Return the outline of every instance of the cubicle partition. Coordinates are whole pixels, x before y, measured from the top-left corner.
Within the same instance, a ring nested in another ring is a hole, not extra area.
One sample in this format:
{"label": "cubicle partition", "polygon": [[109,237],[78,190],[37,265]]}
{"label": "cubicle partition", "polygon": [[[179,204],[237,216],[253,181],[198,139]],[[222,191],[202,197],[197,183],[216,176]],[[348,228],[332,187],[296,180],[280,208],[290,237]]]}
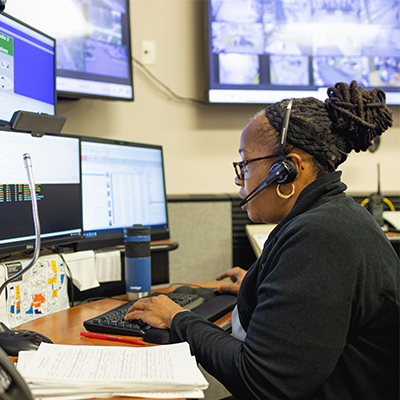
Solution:
{"label": "cubicle partition", "polygon": [[169,254],[170,262],[170,283],[212,280],[221,272],[233,266],[232,244],[232,203],[229,195],[211,195],[168,195],[168,209],[171,238],[179,243],[179,248]]}

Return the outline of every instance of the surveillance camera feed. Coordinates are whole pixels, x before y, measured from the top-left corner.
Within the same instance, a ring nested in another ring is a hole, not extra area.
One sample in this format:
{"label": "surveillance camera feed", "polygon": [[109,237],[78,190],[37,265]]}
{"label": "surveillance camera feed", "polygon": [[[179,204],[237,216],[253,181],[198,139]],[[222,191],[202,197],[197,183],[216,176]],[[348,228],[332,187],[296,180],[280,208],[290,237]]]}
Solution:
{"label": "surveillance camera feed", "polygon": [[133,95],[131,65],[130,36],[129,0],[36,0],[33,5],[31,0],[8,1],[6,9],[9,14],[49,34],[57,39],[57,74],[56,83],[58,94],[65,97],[101,97],[107,99],[132,100]]}
{"label": "surveillance camera feed", "polygon": [[340,81],[349,83],[354,80],[364,87],[379,87],[385,90],[388,104],[400,104],[400,0],[210,0],[208,6],[210,84],[209,101],[219,103],[235,102],[246,103],[260,103],[273,102],[289,96],[326,98],[326,88]]}

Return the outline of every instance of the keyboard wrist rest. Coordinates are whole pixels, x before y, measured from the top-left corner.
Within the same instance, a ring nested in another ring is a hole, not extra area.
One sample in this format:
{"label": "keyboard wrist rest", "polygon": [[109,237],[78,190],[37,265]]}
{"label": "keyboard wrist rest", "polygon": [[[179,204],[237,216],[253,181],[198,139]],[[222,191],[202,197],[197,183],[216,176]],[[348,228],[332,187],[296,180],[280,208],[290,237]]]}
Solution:
{"label": "keyboard wrist rest", "polygon": [[[212,322],[214,322],[228,313],[236,306],[237,296],[228,294],[220,294],[213,298],[192,309],[191,312],[192,312]],[[144,333],[143,339],[145,342],[157,344],[167,344],[171,343],[170,334],[170,329],[160,329],[152,327]]]}
{"label": "keyboard wrist rest", "polygon": [[230,294],[219,294],[213,298],[203,303],[198,306],[193,308],[191,311],[196,314],[212,322],[216,321],[227,314],[234,309],[237,301],[237,296]]}

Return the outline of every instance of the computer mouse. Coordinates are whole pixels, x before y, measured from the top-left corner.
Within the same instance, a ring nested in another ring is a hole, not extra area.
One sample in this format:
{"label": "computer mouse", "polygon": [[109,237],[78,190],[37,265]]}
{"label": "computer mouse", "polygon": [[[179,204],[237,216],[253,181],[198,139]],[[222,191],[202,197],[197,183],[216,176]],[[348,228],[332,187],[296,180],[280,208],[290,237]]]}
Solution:
{"label": "computer mouse", "polygon": [[7,326],[0,322],[0,347],[10,356],[18,356],[18,351],[32,351],[37,349],[42,342],[53,343],[49,338],[43,335],[33,331],[29,330],[10,330]]}

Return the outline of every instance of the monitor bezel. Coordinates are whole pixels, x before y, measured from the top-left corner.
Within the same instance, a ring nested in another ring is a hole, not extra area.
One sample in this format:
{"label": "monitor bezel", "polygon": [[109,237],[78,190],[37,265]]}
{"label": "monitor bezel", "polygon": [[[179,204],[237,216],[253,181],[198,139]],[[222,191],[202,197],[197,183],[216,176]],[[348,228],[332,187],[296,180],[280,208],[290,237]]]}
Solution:
{"label": "monitor bezel", "polygon": [[[96,99],[115,101],[134,102],[134,79],[133,75],[132,48],[131,26],[130,5],[130,0],[124,0],[126,3],[127,27],[127,37],[129,42],[127,46],[128,56],[128,63],[129,85],[131,89],[131,97],[127,98],[127,97],[112,96],[97,94],[83,92],[79,92],[67,91],[57,89],[57,78],[56,81],[56,90],[57,96],[59,100],[76,100],[81,98]],[[102,82],[95,80],[80,78],[76,78],[84,82]],[[85,72],[81,74],[85,77],[94,75]],[[56,70],[56,77],[58,76],[57,73],[57,67]]]}
{"label": "monitor bezel", "polygon": [[[101,94],[83,90],[81,91],[64,90],[57,87],[57,78],[75,79],[83,83],[88,82],[95,82],[99,84],[103,83],[116,83],[107,80],[107,75],[99,75],[106,80],[86,79],[89,77],[95,77],[98,75],[85,72],[77,72],[66,70],[61,71],[66,71],[67,75],[71,74],[73,76],[60,76],[59,70],[57,68],[57,59],[55,66],[56,70],[55,79],[56,97],[60,100],[75,100],[83,98],[96,99],[115,101],[123,101],[130,102],[134,101],[134,88],[132,52],[131,22],[130,9],[130,0],[122,0],[126,3],[127,35],[128,43],[126,47],[127,49],[128,77],[127,79],[129,82],[122,84],[131,88],[131,92],[130,97]],[[41,6],[40,2],[36,2],[35,7],[37,8]],[[55,38],[57,42],[57,37],[55,37]]]}
{"label": "monitor bezel", "polygon": [[[211,26],[212,22],[211,13],[211,0],[206,0],[203,5],[203,18],[205,38],[204,44],[205,56],[205,77],[206,81],[205,96],[208,105],[236,105],[240,106],[247,105],[251,106],[255,105],[272,104],[286,98],[291,98],[314,97],[322,101],[326,100],[328,88],[334,84],[326,86],[315,86],[310,85],[306,87],[297,89],[280,85],[275,85],[275,90],[272,88],[258,88],[251,85],[241,85],[227,84],[222,87],[214,88],[212,84],[211,79],[214,73],[219,73],[216,71],[211,71],[213,67],[216,68],[215,63],[210,61],[214,54],[212,51],[212,31]],[[387,105],[400,105],[400,96],[398,87],[390,87],[390,91],[385,85],[380,88],[385,92]],[[256,93],[256,96],[252,95],[250,99],[245,96],[245,92]],[[365,90],[370,90],[380,86],[365,86]],[[212,99],[212,95],[217,95],[218,99],[216,98]]]}
{"label": "monitor bezel", "polygon": [[[57,43],[56,38],[55,38],[40,30],[32,26],[5,12],[0,12],[0,15],[4,16],[9,19],[22,26],[29,29],[38,34],[48,39],[54,43],[53,69],[54,71],[53,76],[54,100],[54,115],[57,115],[57,103],[58,97],[56,89],[56,77],[57,73],[56,73]],[[19,109],[14,111],[20,111]],[[0,126],[0,129],[4,128]]]}
{"label": "monitor bezel", "polygon": [[[65,234],[52,237],[41,237],[40,249],[56,246],[68,246],[83,240],[82,229],[82,218],[80,218],[81,223],[80,226],[80,233],[74,236],[70,236]],[[0,244],[0,255],[2,255],[24,251],[32,251],[35,247],[35,239],[25,239],[27,240],[16,241],[4,244]],[[44,136],[66,137],[76,139],[78,142],[78,156],[80,161],[81,156],[80,151],[80,139],[78,135],[57,134],[49,133]],[[78,160],[79,174],[79,203],[82,204],[81,175],[81,166]],[[20,131],[16,131],[19,133],[30,135],[30,133]],[[11,132],[7,129],[0,129],[0,135],[2,131]],[[33,214],[32,216],[32,220],[26,222],[33,225]],[[33,175],[35,175],[35,168],[33,164]],[[41,215],[39,210],[39,224]],[[76,211],[82,213],[81,209]],[[34,139],[40,140],[40,138],[36,138]],[[40,235],[44,235],[42,231]],[[22,155],[21,157],[21,164],[22,162]]]}
{"label": "monitor bezel", "polygon": [[[113,139],[88,136],[80,136],[81,147],[83,142],[101,143],[113,145],[135,147],[161,150],[162,175],[164,190],[164,198],[166,221],[166,227],[162,226],[151,226],[151,241],[157,241],[170,239],[170,232],[166,188],[165,175],[164,154],[162,145],[149,144]],[[75,250],[84,250],[93,249],[93,250],[123,245],[124,243],[124,233],[123,228],[119,228],[111,230],[107,230],[96,236],[86,236],[87,234],[84,229],[83,222],[83,204],[82,207],[82,229],[83,239],[75,244]],[[81,185],[82,183],[82,163],[80,167],[81,173]],[[80,195],[83,202],[83,194]],[[82,150],[81,152],[81,160],[82,158]]]}

